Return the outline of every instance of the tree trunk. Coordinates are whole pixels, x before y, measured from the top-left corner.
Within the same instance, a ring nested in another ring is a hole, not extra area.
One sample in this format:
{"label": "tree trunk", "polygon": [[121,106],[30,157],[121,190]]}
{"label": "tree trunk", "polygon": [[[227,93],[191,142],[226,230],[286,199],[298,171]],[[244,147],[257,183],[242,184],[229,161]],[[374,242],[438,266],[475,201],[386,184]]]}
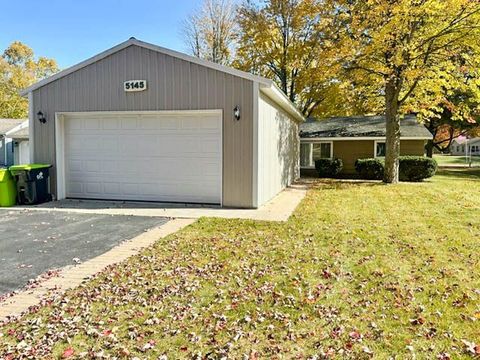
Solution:
{"label": "tree trunk", "polygon": [[385,91],[386,107],[386,152],[384,177],[383,181],[386,183],[395,184],[399,182],[399,167],[400,145],[400,119],[398,113],[399,101],[398,103],[399,91],[397,81],[391,78],[387,80]]}
{"label": "tree trunk", "polygon": [[428,140],[426,146],[425,145],[426,152],[426,156],[430,158],[434,157],[433,156],[433,152],[434,146],[433,140]]}

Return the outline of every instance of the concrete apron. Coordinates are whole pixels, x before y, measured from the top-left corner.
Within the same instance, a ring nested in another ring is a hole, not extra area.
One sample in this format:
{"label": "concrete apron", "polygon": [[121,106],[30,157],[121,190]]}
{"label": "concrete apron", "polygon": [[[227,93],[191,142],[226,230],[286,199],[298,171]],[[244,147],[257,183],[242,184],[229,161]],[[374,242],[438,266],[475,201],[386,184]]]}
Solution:
{"label": "concrete apron", "polygon": [[174,219],[161,226],[157,227],[117,246],[103,254],[95,258],[84,262],[77,266],[64,268],[57,277],[52,278],[40,283],[36,288],[21,291],[11,297],[0,303],[0,323],[6,321],[10,318],[18,316],[28,311],[30,307],[39,305],[43,298],[57,294],[61,294],[70,289],[76,287],[89,277],[103,270],[108,266],[124,261],[129,257],[139,253],[142,249],[151,245],[158,240],[178,231],[194,222],[194,219]]}
{"label": "concrete apron", "polygon": [[10,209],[15,210],[28,210],[51,211],[93,214],[123,215],[156,217],[195,219],[202,217],[213,217],[235,219],[247,219],[265,221],[287,221],[290,216],[306,194],[308,188],[304,185],[295,185],[286,189],[258,209],[231,209],[216,207],[207,207],[200,205],[153,203],[125,202],[113,201],[81,200],[74,200],[68,199],[35,206],[17,206]]}

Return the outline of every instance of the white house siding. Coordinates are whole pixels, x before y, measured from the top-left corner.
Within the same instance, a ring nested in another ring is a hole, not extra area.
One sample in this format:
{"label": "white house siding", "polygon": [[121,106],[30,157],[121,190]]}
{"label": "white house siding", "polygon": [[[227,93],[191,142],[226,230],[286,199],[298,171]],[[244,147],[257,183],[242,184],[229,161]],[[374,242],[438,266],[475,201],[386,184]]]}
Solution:
{"label": "white house siding", "polygon": [[476,156],[474,155],[479,155],[480,157],[480,138],[475,138],[473,139],[469,139],[468,142],[464,140],[465,141],[460,142],[460,143],[455,140],[452,143],[450,147],[450,151],[451,155],[469,156],[470,154]]}
{"label": "white house siding", "polygon": [[295,179],[299,177],[299,128],[297,122],[268,97],[260,93],[258,104],[258,187],[257,202],[259,206],[266,202],[292,183]]}
{"label": "white house siding", "polygon": [[17,140],[16,143],[14,150],[14,165],[26,164],[30,163],[30,155],[29,144],[29,140],[25,140],[21,139],[23,140]]}

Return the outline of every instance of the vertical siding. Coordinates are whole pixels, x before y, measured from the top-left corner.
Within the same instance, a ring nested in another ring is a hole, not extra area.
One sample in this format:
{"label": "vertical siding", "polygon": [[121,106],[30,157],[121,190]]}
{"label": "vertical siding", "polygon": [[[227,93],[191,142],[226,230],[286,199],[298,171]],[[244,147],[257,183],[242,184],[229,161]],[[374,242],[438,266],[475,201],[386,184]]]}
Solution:
{"label": "vertical siding", "polygon": [[258,108],[259,113],[258,120],[258,205],[261,205],[273,197],[286,187],[290,185],[299,175],[299,133],[298,124],[285,112],[265,95],[261,94],[259,100]]}
{"label": "vertical siding", "polygon": [[[253,191],[252,172],[253,147],[252,143],[253,125],[253,82],[137,46],[130,46],[108,57],[33,91],[33,114],[42,111],[47,117],[47,124],[34,124],[34,149],[36,162],[47,162],[55,165],[55,112],[104,111],[192,110],[203,109],[223,109],[223,157],[223,206],[242,207],[253,207],[252,196]],[[148,90],[137,93],[124,93],[123,82],[131,79],[146,79]],[[232,108],[238,104],[242,111],[242,121],[234,121]],[[53,190],[56,189],[54,166],[52,180]]]}

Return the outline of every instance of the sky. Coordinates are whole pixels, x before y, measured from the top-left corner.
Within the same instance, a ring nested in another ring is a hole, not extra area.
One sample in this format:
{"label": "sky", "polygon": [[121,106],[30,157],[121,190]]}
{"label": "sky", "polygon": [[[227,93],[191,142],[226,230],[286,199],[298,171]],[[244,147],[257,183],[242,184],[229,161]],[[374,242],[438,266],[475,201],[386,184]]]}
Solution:
{"label": "sky", "polygon": [[54,58],[58,63],[61,69],[66,68],[97,54],[132,37],[175,50],[184,52],[188,51],[181,36],[182,20],[201,6],[202,0],[52,0],[0,0],[0,53],[14,41],[20,41],[31,47],[36,55]]}

